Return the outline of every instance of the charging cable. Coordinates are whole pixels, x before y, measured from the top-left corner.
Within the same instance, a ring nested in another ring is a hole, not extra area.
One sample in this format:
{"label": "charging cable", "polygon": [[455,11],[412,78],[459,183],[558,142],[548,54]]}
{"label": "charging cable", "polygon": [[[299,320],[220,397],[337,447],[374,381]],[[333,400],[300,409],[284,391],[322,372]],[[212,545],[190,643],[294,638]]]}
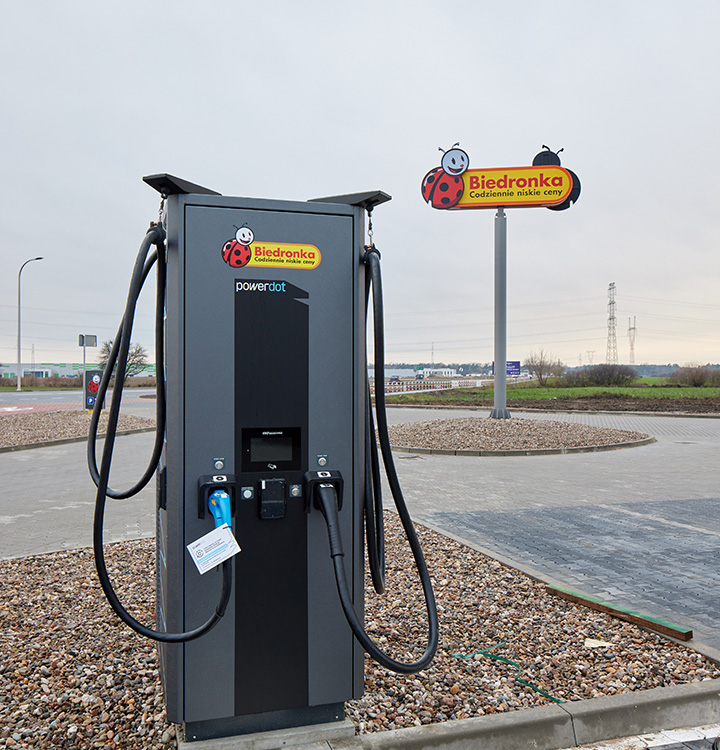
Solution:
{"label": "charging cable", "polygon": [[[417,661],[408,663],[395,660],[382,651],[367,634],[354,609],[344,564],[344,554],[338,515],[339,501],[336,486],[333,482],[316,483],[313,487],[313,502],[322,512],[327,525],[330,549],[340,601],[347,620],[356,638],[370,656],[387,669],[403,674],[417,673],[429,666],[437,649],[439,637],[439,627],[436,603],[428,569],[400,485],[394,464],[388,432],[384,386],[384,322],[380,265],[380,254],[373,244],[366,249],[364,260],[368,269],[366,280],[366,302],[372,293],[374,328],[375,376],[375,398],[379,441],[386,474],[396,508],[413,555],[425,598],[428,621],[427,648]],[[383,593],[385,585],[384,531],[383,527],[380,467],[368,378],[367,385],[365,510],[365,523],[369,565],[374,587],[378,593]]]}
{"label": "charging cable", "polygon": [[[426,569],[421,574],[424,592],[427,600],[430,625],[430,633],[426,650],[417,661],[408,663],[395,660],[382,651],[366,632],[353,607],[352,598],[348,584],[344,562],[344,553],[338,515],[338,497],[334,485],[329,483],[318,484],[314,493],[315,502],[322,512],[327,525],[330,550],[336,581],[338,593],[345,616],[357,640],[372,658],[386,668],[401,674],[412,674],[423,670],[431,663],[437,647],[438,637],[438,624],[431,584]],[[420,551],[418,546],[412,552]]]}
{"label": "charging cable", "polygon": [[[107,497],[124,498],[133,496],[146,486],[158,465],[165,431],[164,351],[163,325],[166,266],[165,257],[165,232],[161,224],[151,224],[138,253],[133,271],[124,314],[101,380],[92,417],[88,448],[88,464],[91,476],[97,487],[93,528],[93,543],[96,568],[101,586],[112,608],[124,623],[142,636],[161,642],[175,643],[193,640],[209,632],[223,616],[229,603],[232,586],[232,572],[231,559],[222,563],[222,589],[219,601],[214,613],[204,624],[192,630],[178,633],[170,633],[154,630],[137,621],[123,606],[116,595],[109,577],[104,556],[103,539],[104,515]],[[157,413],[156,439],[150,463],[140,480],[128,490],[114,490],[109,487],[109,479],[135,311],[138,298],[146,277],[157,262],[156,345]],[[115,380],[109,408],[107,429],[99,471],[95,461],[97,430],[101,408],[113,370],[116,365]],[[150,253],[153,244],[157,249]]]}

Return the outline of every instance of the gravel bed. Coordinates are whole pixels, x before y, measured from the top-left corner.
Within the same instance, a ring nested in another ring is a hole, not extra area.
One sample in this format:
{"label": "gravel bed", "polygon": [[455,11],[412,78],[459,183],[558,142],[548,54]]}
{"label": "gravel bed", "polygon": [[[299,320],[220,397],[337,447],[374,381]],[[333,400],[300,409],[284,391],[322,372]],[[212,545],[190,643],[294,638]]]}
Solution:
{"label": "gravel bed", "polygon": [[[626,623],[546,594],[543,584],[434,532],[417,527],[434,583],[441,626],[440,645],[433,665],[420,675],[398,676],[366,660],[366,695],[346,706],[359,734],[520,709],[559,700],[575,700],[720,677],[720,671],[698,653]],[[175,748],[175,728],[166,721],[154,644],[129,631],[110,610],[97,581],[90,549],[0,562],[3,585],[0,591],[0,745],[9,748]],[[417,658],[424,648],[426,633],[424,606],[412,559],[396,517],[386,512],[388,551],[388,592],[380,598],[367,586],[366,625],[369,632],[391,655],[401,659]],[[151,623],[153,608],[154,541],[146,540],[106,546],[108,565],[121,597],[140,620]]]}
{"label": "gravel bed", "polygon": [[407,423],[389,427],[390,440],[393,446],[454,450],[489,451],[578,448],[619,444],[646,439],[649,435],[639,432],[597,427],[565,422],[515,418],[509,419],[492,419],[486,417],[446,419]]}
{"label": "gravel bed", "polygon": [[[0,593],[0,742],[8,748],[157,748],[174,746],[174,728],[167,723],[159,681],[155,645],[129,631],[111,611],[98,584],[90,549],[0,562],[0,573],[4,584]],[[122,600],[130,602],[134,613],[148,623],[154,608],[153,573],[153,540],[109,545],[107,557]]]}
{"label": "gravel bed", "polygon": [[[6,448],[88,436],[90,420],[90,414],[84,410],[72,411],[42,412],[6,415],[0,416],[0,448]],[[122,431],[154,427],[156,420],[121,414],[118,423],[118,430]],[[103,435],[107,424],[107,412],[100,417],[98,433]]]}

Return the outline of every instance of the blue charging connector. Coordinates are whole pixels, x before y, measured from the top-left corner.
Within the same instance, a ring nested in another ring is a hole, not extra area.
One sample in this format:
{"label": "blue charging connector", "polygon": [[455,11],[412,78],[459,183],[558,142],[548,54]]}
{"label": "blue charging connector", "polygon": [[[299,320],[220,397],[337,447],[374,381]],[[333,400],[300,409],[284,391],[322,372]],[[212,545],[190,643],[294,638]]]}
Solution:
{"label": "blue charging connector", "polygon": [[226,523],[232,529],[231,508],[231,502],[229,494],[225,490],[219,489],[211,493],[208,498],[208,508],[215,520],[216,529]]}

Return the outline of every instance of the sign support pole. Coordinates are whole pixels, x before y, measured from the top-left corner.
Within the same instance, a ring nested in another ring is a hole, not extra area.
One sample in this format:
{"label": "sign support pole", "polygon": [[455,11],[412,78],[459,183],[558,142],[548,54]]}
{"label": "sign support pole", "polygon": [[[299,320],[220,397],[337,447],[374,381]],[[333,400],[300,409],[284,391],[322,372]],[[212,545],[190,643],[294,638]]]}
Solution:
{"label": "sign support pole", "polygon": [[507,408],[507,253],[507,218],[503,207],[498,207],[495,219],[494,287],[494,406],[489,418],[504,419],[509,419],[511,416]]}

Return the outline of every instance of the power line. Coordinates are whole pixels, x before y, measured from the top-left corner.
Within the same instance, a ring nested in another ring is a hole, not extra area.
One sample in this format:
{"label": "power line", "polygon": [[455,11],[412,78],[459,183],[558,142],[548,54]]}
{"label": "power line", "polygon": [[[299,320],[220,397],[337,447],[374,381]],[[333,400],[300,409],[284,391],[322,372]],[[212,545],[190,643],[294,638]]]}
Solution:
{"label": "power line", "polygon": [[663,306],[670,305],[691,307],[706,308],[720,310],[720,305],[704,303],[683,302],[673,301],[665,299],[663,300],[651,298],[628,296],[624,296],[624,299],[634,301],[655,303]]}
{"label": "power line", "polygon": [[[445,328],[450,328],[492,326],[493,322],[489,316],[488,319],[481,321],[454,322],[450,323],[437,323],[433,322],[411,326],[402,326],[388,325],[387,329],[389,333],[393,333],[401,331],[436,329]],[[513,326],[524,323],[533,323],[539,321],[562,319],[567,321],[568,315],[556,315],[519,319],[510,318],[509,321]],[[573,318],[597,316],[595,312],[573,314]]]}
{"label": "power line", "polygon": [[[401,311],[386,311],[385,317],[411,316],[449,314],[460,313],[476,313],[484,311],[492,311],[493,307],[490,305],[481,307],[465,308],[457,308],[453,309],[445,308],[433,310],[427,309],[409,311],[405,310]],[[547,307],[549,301],[543,301],[534,303],[524,303],[508,305],[508,310],[532,307]],[[592,298],[585,297],[579,298],[560,300],[554,299],[550,301],[553,305],[568,304],[573,304],[579,302],[589,302]]]}

